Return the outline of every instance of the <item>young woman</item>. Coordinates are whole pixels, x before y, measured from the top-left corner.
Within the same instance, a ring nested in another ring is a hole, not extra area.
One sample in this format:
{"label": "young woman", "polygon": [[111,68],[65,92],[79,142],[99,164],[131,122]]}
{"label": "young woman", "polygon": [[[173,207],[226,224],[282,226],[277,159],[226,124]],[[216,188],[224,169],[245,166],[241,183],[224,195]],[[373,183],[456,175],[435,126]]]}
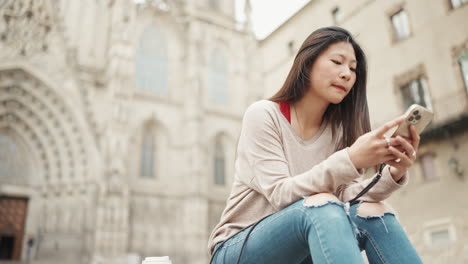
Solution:
{"label": "young woman", "polygon": [[[371,132],[366,95],[366,81],[367,67],[364,53],[347,30],[336,27],[316,29],[303,43],[283,86],[272,98],[254,103],[245,111],[235,165],[235,177],[230,196],[220,221],[210,236],[208,248],[214,264],[249,263],[287,264],[302,263],[364,263],[360,251],[365,250],[370,263],[423,263],[394,215],[382,202],[408,181],[407,169],[414,163],[420,138],[410,126],[411,139],[399,137],[386,139],[383,134],[403,121],[402,116]],[[364,169],[376,166],[385,162],[380,181],[362,197],[360,202],[350,207],[344,203],[355,197],[372,179],[360,180]]]}

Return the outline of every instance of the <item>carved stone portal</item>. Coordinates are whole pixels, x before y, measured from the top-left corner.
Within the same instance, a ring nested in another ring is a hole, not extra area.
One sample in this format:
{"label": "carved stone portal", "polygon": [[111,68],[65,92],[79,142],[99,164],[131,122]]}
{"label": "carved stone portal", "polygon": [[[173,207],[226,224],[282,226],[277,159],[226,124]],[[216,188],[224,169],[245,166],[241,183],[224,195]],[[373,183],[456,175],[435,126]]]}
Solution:
{"label": "carved stone portal", "polygon": [[53,25],[51,17],[47,10],[48,5],[45,0],[28,0],[24,1],[12,0],[3,0],[0,6],[0,40],[1,44],[9,46],[14,49],[14,52],[24,56],[29,56],[34,53],[47,51],[49,47],[48,44]]}

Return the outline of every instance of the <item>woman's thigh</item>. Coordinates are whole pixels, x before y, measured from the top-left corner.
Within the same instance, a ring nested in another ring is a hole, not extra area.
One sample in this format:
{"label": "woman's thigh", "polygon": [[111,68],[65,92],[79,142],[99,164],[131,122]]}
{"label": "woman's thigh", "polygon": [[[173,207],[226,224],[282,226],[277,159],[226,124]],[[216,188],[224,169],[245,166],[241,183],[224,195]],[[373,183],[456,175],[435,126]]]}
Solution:
{"label": "woman's thigh", "polygon": [[[344,218],[340,221],[348,221],[341,203],[328,203],[326,209],[322,206],[318,207],[304,206],[303,200],[299,200],[288,207],[266,218],[257,225],[251,233],[247,241],[242,253],[241,263],[254,263],[258,264],[265,263],[271,264],[278,263],[311,263],[309,244],[310,237],[307,235],[312,232],[317,238],[316,244],[312,245],[318,247],[326,247],[341,237],[333,237],[333,232],[334,226],[329,224],[327,217],[330,216],[332,221],[339,217]],[[236,263],[243,244],[248,233],[252,227],[250,227],[229,238],[219,249],[216,253],[213,263],[221,263],[225,264]],[[311,214],[315,214],[323,219],[314,218],[316,223],[311,228]],[[355,239],[351,232],[352,239]],[[323,212],[327,212],[326,216]],[[328,234],[332,234],[331,238]],[[312,228],[316,230],[309,230]]]}
{"label": "woman's thigh", "polygon": [[[307,239],[298,229],[300,218],[302,202],[301,200],[294,203],[288,207],[266,218],[258,224],[250,234],[242,254],[242,258],[240,263],[299,263],[306,258],[309,253]],[[248,233],[252,228],[252,226],[235,235],[226,241],[218,250],[214,258],[213,263],[225,264],[236,263],[243,244]]]}

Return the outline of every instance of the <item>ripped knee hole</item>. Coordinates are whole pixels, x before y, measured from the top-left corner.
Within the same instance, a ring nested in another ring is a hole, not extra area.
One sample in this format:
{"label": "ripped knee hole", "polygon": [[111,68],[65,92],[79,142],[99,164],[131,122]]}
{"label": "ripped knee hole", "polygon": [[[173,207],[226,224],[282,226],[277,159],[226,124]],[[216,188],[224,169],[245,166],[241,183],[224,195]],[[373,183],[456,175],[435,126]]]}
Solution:
{"label": "ripped knee hole", "polygon": [[386,213],[394,214],[392,210],[388,209],[386,205],[381,202],[377,202],[373,203],[369,202],[363,202],[358,206],[357,211],[357,215],[361,217],[380,217],[384,215]]}
{"label": "ripped knee hole", "polygon": [[320,206],[330,202],[340,202],[340,201],[335,195],[328,193],[320,193],[307,197],[304,201],[304,206]]}

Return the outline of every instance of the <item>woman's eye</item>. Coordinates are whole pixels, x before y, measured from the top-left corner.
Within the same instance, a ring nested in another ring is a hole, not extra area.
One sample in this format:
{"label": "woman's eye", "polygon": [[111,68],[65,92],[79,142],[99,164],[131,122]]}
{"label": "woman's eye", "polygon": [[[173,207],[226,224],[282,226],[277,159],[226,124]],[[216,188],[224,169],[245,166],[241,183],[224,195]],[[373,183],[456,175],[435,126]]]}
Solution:
{"label": "woman's eye", "polygon": [[[331,60],[334,64],[339,65],[343,64],[339,61],[335,60]],[[356,68],[351,68],[350,66],[350,70],[353,72],[356,72]]]}

